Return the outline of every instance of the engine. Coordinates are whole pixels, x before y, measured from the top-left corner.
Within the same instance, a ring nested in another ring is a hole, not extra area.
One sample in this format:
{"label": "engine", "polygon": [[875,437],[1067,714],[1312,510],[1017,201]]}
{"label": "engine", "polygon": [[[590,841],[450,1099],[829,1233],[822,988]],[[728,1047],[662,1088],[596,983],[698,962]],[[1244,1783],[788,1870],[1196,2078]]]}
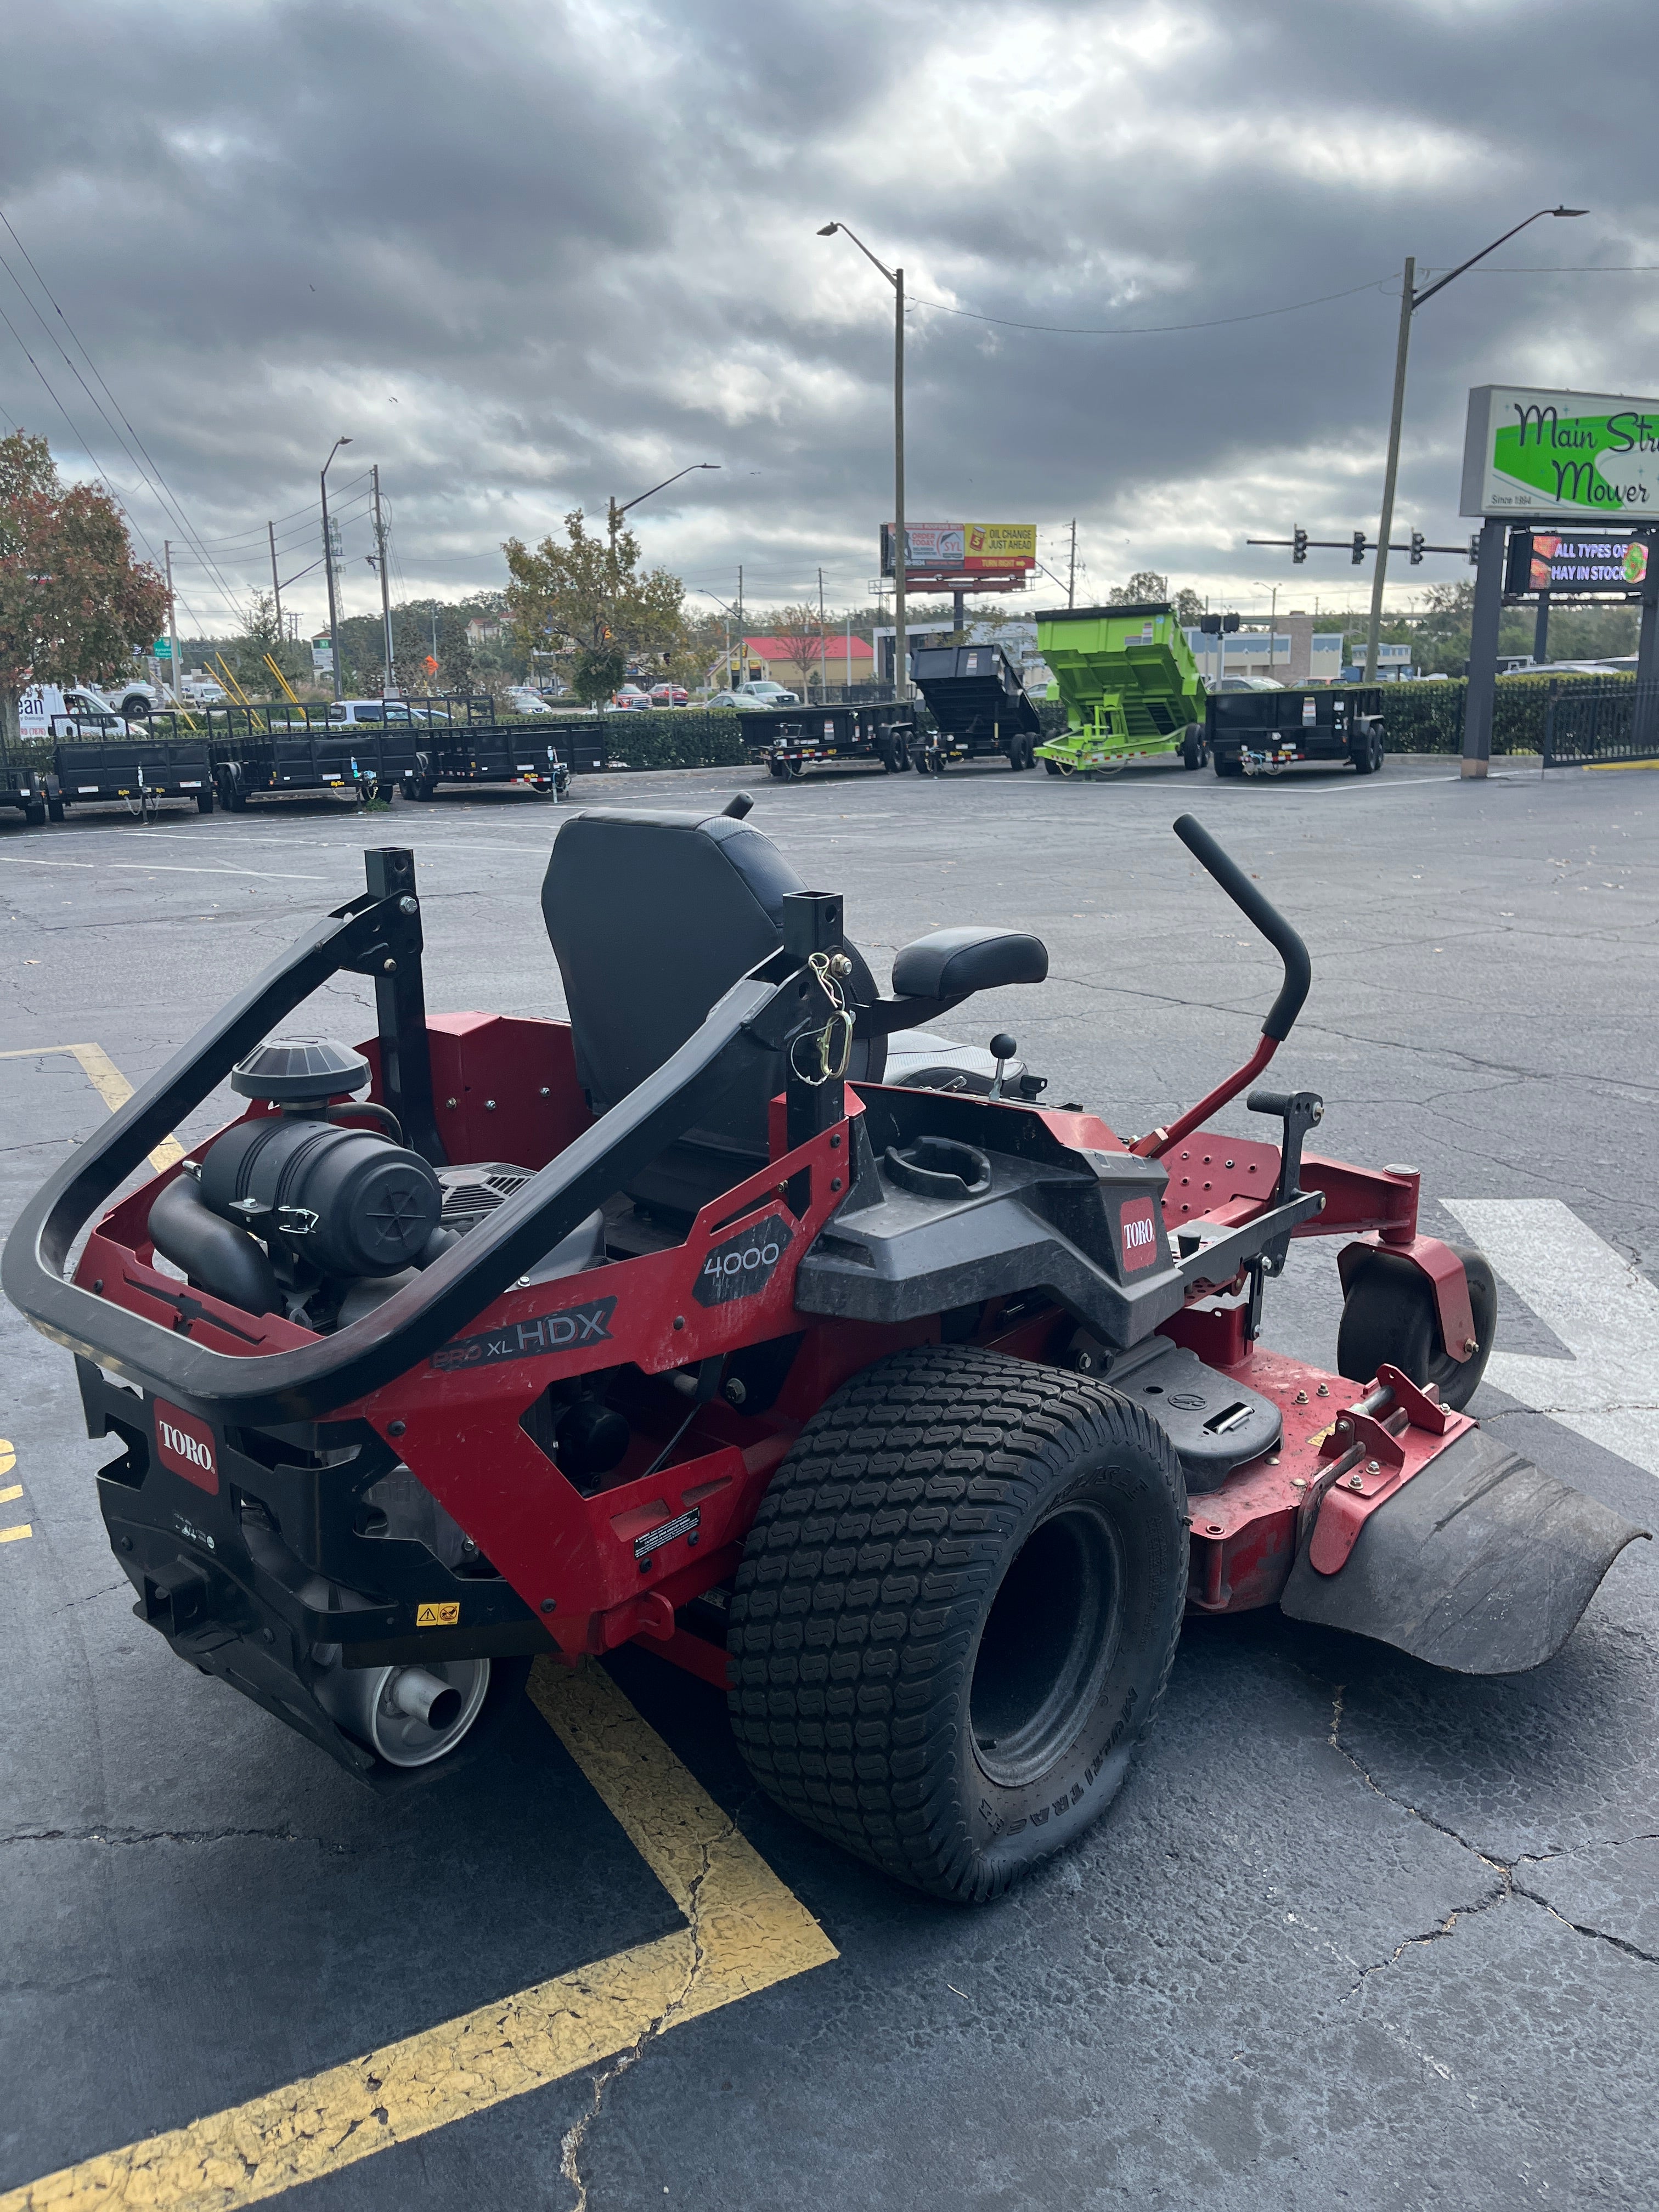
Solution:
{"label": "engine", "polygon": [[404,1142],[395,1118],[384,1106],[349,1099],[371,1079],[363,1056],[333,1040],[298,1038],[264,1043],[238,1064],[230,1079],[234,1091],[274,1110],[237,1123],[215,1140],[194,1172],[188,1168],[163,1188],[149,1211],[149,1231],[156,1250],[184,1270],[192,1285],[254,1314],[279,1313],[302,1326],[325,1332],[357,1320],[436,1259],[524,1176],[519,1169],[446,1170],[456,1179],[455,1206],[448,1210],[444,1177]]}

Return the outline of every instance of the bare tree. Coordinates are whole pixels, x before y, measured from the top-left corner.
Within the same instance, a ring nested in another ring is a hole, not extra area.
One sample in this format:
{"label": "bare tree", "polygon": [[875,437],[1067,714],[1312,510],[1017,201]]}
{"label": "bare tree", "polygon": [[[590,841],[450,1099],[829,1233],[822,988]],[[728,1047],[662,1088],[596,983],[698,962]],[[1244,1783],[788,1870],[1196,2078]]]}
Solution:
{"label": "bare tree", "polygon": [[821,696],[823,687],[823,644],[817,607],[806,603],[783,606],[775,617],[775,632],[788,643],[792,660],[803,678],[803,689],[810,697],[812,678],[816,673]]}

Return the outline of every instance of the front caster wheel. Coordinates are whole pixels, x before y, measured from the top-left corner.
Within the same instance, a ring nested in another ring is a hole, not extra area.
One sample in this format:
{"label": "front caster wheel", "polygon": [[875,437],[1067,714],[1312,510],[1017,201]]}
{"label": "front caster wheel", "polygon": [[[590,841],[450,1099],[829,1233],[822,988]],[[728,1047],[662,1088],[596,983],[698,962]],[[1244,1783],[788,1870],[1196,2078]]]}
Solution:
{"label": "front caster wheel", "polygon": [[1497,1322],[1497,1289],[1491,1265],[1477,1249],[1453,1246],[1465,1267],[1475,1334],[1475,1350],[1461,1361],[1445,1348],[1432,1288],[1427,1278],[1407,1259],[1382,1249],[1372,1252],[1354,1268],[1347,1281],[1338,1338],[1337,1371],[1359,1384],[1372,1381],[1382,1362],[1393,1364],[1419,1386],[1435,1384],[1442,1402],[1455,1411],[1466,1407],[1481,1380],[1492,1347]]}
{"label": "front caster wheel", "polygon": [[1085,1831],[1112,1802],[1158,1707],[1180,1631],[1187,1577],[1186,1497],[1179,1462],[1166,1436],[1142,1411],[1101,1384],[969,1347],[924,1346],[895,1355],[856,1376],[813,1418],[771,1484],[749,1536],[730,1612],[731,1715],[738,1745],[759,1784],[803,1823],[915,1887],[957,1903],[984,1903]]}

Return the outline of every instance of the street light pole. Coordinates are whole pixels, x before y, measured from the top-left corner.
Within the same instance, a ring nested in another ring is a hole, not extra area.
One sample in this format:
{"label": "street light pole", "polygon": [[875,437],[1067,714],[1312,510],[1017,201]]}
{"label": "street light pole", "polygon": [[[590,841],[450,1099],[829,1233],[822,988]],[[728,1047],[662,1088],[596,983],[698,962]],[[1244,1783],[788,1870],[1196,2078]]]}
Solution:
{"label": "street light pole", "polygon": [[894,393],[894,456],[895,483],[893,538],[895,601],[895,680],[896,698],[902,701],[909,697],[907,614],[903,383],[904,364],[904,273],[902,268],[890,270],[844,222],[832,222],[820,228],[817,235],[825,237],[843,232],[894,288],[896,308]]}
{"label": "street light pole", "polygon": [[343,435],[337,440],[320,472],[323,538],[329,610],[331,655],[333,692],[337,701],[343,697],[338,632],[338,613],[333,555],[327,504],[326,477],[337,453],[353,440]]}
{"label": "street light pole", "polygon": [[374,518],[382,604],[385,664],[383,697],[394,696],[394,655],[389,600],[389,585],[384,520],[381,505],[378,464],[372,468]]}
{"label": "street light pole", "polygon": [[1534,222],[1544,216],[1573,218],[1589,212],[1559,206],[1539,210],[1420,292],[1415,289],[1415,261],[1408,258],[1404,264],[1400,319],[1383,492],[1367,640],[1364,681],[1374,684],[1395,489],[1411,324],[1414,312],[1456,278]]}

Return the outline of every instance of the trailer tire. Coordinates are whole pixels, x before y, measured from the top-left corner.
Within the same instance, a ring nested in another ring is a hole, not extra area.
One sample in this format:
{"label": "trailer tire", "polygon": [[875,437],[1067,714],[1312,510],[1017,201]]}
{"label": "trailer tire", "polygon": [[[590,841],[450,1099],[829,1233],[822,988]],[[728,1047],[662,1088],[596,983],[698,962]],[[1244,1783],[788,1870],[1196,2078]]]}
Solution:
{"label": "trailer tire", "polygon": [[1215,775],[1219,778],[1243,776],[1243,761],[1237,751],[1223,752],[1216,750],[1212,755],[1212,763]]}
{"label": "trailer tire", "polygon": [[1092,1825],[1115,1796],[1159,1704],[1181,1629],[1188,1559],[1185,1488],[1176,1453],[1152,1418],[1102,1384],[969,1346],[922,1346],[878,1363],[849,1381],[808,1424],[761,1503],[737,1577],[728,1635],[729,1708],[738,1746],[759,1785],[805,1825],[909,1885],[954,1903],[987,1902]]}
{"label": "trailer tire", "polygon": [[1381,769],[1384,757],[1384,744],[1380,720],[1365,724],[1350,747],[1350,757],[1356,774],[1362,776],[1375,774]]}
{"label": "trailer tire", "polygon": [[1183,732],[1181,747],[1182,764],[1187,770],[1198,770],[1204,765],[1207,750],[1201,725],[1188,725]]}
{"label": "trailer tire", "polygon": [[36,799],[27,802],[23,810],[26,824],[32,828],[45,826],[48,818],[48,808],[46,801]]}
{"label": "trailer tire", "polygon": [[198,792],[196,802],[198,812],[205,817],[215,813],[216,802],[213,791],[210,786]]}
{"label": "trailer tire", "polygon": [[48,798],[46,803],[46,814],[47,821],[53,823],[62,823],[66,816],[65,802],[60,798]]}
{"label": "trailer tire", "polygon": [[902,735],[896,733],[889,737],[882,749],[883,765],[885,771],[890,773],[902,773],[908,770],[911,764],[910,754]]}
{"label": "trailer tire", "polygon": [[1338,1337],[1337,1370],[1350,1382],[1370,1382],[1385,1360],[1420,1386],[1434,1384],[1443,1405],[1462,1411],[1480,1382],[1492,1348],[1497,1321],[1497,1288],[1491,1264],[1474,1248],[1451,1246],[1464,1264],[1475,1332],[1476,1350],[1462,1362],[1446,1350],[1430,1280],[1407,1258],[1382,1250],[1375,1251],[1352,1273],[1345,1296]]}
{"label": "trailer tire", "polygon": [[1060,763],[1053,758],[1045,758],[1043,764],[1048,774],[1051,776],[1059,776],[1062,772]]}

